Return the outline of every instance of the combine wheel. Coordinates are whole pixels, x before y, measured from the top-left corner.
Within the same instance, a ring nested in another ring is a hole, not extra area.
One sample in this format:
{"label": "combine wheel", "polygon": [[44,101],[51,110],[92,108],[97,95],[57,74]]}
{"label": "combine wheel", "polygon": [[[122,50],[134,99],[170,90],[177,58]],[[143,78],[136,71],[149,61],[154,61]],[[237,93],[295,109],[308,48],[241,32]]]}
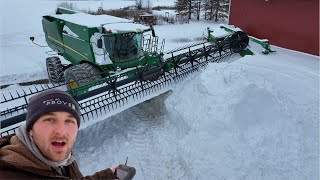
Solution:
{"label": "combine wheel", "polygon": [[64,71],[62,63],[61,65],[61,60],[56,56],[52,57],[50,57],[46,58],[46,64],[48,76],[50,82],[53,83],[58,83],[64,81]]}
{"label": "combine wheel", "polygon": [[102,77],[101,74],[100,70],[92,65],[87,63],[82,63],[84,64],[80,64],[72,66],[65,71],[65,76],[66,84],[68,89],[74,89],[83,85],[87,83],[101,78]]}

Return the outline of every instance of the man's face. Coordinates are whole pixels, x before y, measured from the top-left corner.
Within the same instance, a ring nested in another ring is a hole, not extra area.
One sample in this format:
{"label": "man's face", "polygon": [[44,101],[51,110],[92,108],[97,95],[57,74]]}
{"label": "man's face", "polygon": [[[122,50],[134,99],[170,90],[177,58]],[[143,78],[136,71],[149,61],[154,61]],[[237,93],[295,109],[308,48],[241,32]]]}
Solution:
{"label": "man's face", "polygon": [[39,149],[43,155],[45,157],[49,160],[57,162],[65,160],[71,151],[74,145],[76,139],[78,128],[77,122],[76,118],[69,113],[65,112],[54,112],[43,115],[34,123],[29,133],[32,138]]}

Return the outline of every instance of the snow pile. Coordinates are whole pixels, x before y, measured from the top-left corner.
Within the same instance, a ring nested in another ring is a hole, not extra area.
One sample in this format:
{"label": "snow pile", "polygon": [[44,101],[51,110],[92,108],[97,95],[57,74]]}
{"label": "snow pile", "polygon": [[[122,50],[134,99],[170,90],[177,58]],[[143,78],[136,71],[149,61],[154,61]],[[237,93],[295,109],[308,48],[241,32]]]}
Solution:
{"label": "snow pile", "polygon": [[[232,63],[210,64],[206,69],[196,73],[175,87],[170,95],[164,95],[133,107],[79,132],[79,137],[76,147],[76,153],[81,169],[84,173],[89,174],[106,167],[125,162],[125,157],[129,156],[129,165],[136,167],[137,171],[136,179],[298,179],[315,179],[319,177],[318,171],[319,143],[318,131],[319,125],[319,108],[318,82],[319,76],[307,67],[309,74],[304,67],[298,68],[288,62],[270,59],[283,56],[287,52],[277,48],[277,54],[266,56],[257,55],[243,58]],[[311,56],[308,63],[317,63],[317,58]],[[292,61],[299,61],[291,55]]]}
{"label": "snow pile", "polygon": [[[187,159],[188,166],[194,176],[203,178],[210,177],[216,177],[216,179],[318,179],[318,154],[319,140],[318,136],[319,120],[319,114],[318,109],[319,105],[318,92],[314,85],[318,83],[316,77],[310,77],[298,73],[292,78],[292,74],[272,71],[272,69],[252,67],[248,61],[255,61],[255,58],[244,58],[231,64],[213,64],[199,76],[187,82],[181,88],[175,90],[173,96],[167,100],[167,109],[172,109],[172,114],[176,114],[176,119],[183,119],[190,128],[189,133],[179,141],[177,147],[183,147],[182,159]],[[303,84],[297,84],[297,78],[305,79]],[[304,94],[307,89],[309,94]],[[194,148],[188,148],[191,144]]]}

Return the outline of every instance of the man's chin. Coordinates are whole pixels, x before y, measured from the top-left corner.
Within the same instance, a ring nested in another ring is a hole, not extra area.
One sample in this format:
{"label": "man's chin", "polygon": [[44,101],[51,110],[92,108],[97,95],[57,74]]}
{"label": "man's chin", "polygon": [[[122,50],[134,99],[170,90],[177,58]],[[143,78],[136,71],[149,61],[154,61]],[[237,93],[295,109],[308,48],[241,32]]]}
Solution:
{"label": "man's chin", "polygon": [[65,160],[67,158],[65,157],[63,158],[55,158],[51,159],[51,161],[56,162],[60,162]]}
{"label": "man's chin", "polygon": [[52,154],[50,158],[47,158],[54,162],[59,162],[63,161],[67,158],[67,154],[65,153],[62,154],[58,153],[59,154],[55,153],[53,156]]}

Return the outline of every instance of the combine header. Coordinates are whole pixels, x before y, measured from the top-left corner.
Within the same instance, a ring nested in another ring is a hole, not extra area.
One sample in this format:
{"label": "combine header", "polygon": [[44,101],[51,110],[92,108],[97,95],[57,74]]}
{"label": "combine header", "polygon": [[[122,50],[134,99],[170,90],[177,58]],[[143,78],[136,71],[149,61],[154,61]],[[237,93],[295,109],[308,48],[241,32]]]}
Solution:
{"label": "combine header", "polygon": [[71,63],[66,65],[62,64],[58,56],[48,57],[46,61],[48,76],[51,83],[47,85],[36,85],[20,91],[3,93],[1,100],[2,107],[1,112],[1,136],[13,134],[15,129],[25,120],[28,99],[35,94],[53,88],[64,89],[76,99],[81,107],[82,121],[87,121],[98,115],[117,109],[129,101],[141,99],[147,95],[163,90],[195,71],[211,62],[224,61],[225,58],[234,53],[242,53],[248,49],[249,37],[242,31],[229,32],[226,36],[214,38],[209,31],[208,42],[196,44],[180,48],[164,53],[164,41],[159,41],[152,26],[147,26],[136,24],[129,20],[105,15],[91,15],[62,8],[58,8],[55,15],[43,16],[42,24],[48,46]]}
{"label": "combine header", "polygon": [[269,41],[266,39],[259,39],[255,37],[251,36],[249,36],[240,29],[232,25],[220,25],[220,28],[224,31],[215,34],[213,30],[211,30],[208,26],[207,30],[208,34],[207,39],[210,42],[216,43],[220,45],[218,46],[223,46],[226,37],[228,38],[233,35],[232,39],[236,39],[235,35],[236,37],[237,35],[238,41],[237,41],[232,42],[232,46],[236,48],[237,46],[239,50],[235,50],[238,52],[243,56],[247,55],[251,55],[255,54],[249,49],[245,48],[242,47],[247,47],[250,40],[255,43],[259,44],[264,50],[261,52],[264,54],[268,54],[275,51],[271,50]]}

